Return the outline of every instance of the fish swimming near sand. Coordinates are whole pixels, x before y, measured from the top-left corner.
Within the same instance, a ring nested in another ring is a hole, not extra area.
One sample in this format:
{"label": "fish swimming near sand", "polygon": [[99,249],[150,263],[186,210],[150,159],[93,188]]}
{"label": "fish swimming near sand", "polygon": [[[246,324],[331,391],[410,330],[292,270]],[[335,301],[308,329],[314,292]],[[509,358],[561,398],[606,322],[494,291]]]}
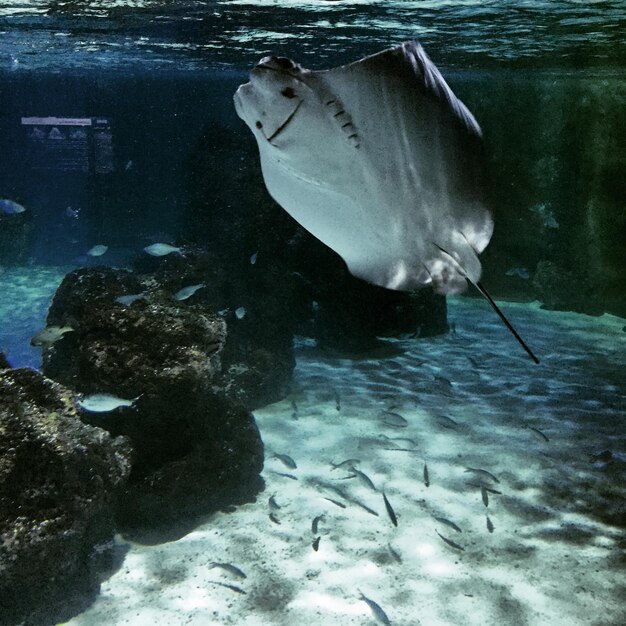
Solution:
{"label": "fish swimming near sand", "polygon": [[480,282],[482,270],[478,255],[487,247],[493,233],[493,221],[487,202],[485,159],[481,128],[468,108],[457,98],[418,41],[409,41],[346,65],[327,70],[310,71],[289,58],[266,56],[251,70],[249,82],[240,86],[234,96],[235,111],[251,130],[257,142],[264,181],[271,196],[305,228],[342,257],[352,275],[387,289],[407,291],[430,285],[436,293],[445,295],[464,292],[469,282],[476,287],[535,362],[539,362],[508,321]]}
{"label": "fish swimming near sand", "polygon": [[239,568],[229,563],[223,562],[212,562],[209,567],[210,569],[217,568],[221,569],[238,578],[242,579],[246,579],[247,575]]}
{"label": "fish swimming near sand", "polygon": [[26,212],[26,208],[20,204],[16,202],[5,198],[0,200],[0,214],[9,215],[15,215]]}
{"label": "fish swimming near sand", "polygon": [[287,467],[291,469],[297,469],[297,465],[295,461],[289,455],[285,454],[274,454],[273,457],[279,460]]}
{"label": "fish swimming near sand", "polygon": [[382,493],[385,506],[389,517],[393,525],[396,527],[398,526],[398,522],[397,517],[394,510],[387,497],[384,491]]}
{"label": "fish swimming near sand", "polygon": [[36,347],[42,347],[46,348],[58,341],[67,333],[75,331],[74,329],[68,326],[58,326],[48,326],[37,333],[30,339],[30,345]]}
{"label": "fish swimming near sand", "polygon": [[464,548],[460,545],[452,540],[442,535],[437,531],[436,531],[439,537],[448,545],[453,548],[457,550],[464,551]]}
{"label": "fish swimming near sand", "polygon": [[321,537],[319,536],[317,537],[316,537],[312,543],[312,546],[313,550],[317,552],[319,548]]}
{"label": "fish swimming near sand", "polygon": [[155,243],[143,248],[148,255],[159,257],[168,255],[174,253],[182,254],[181,248],[177,247],[164,243]]}
{"label": "fish swimming near sand", "polygon": [[92,394],[84,397],[77,402],[80,407],[89,412],[101,413],[102,412],[109,412],[122,407],[133,407],[140,396],[132,399],[124,399],[111,394]]}
{"label": "fish swimming near sand", "polygon": [[324,519],[324,515],[318,515],[312,520],[312,524],[311,528],[312,532],[314,535],[318,533],[318,526],[320,521]]}
{"label": "fish swimming near sand", "polygon": [[460,533],[462,533],[461,529],[458,525],[451,521],[446,518],[434,516],[434,519],[448,526],[456,531]]}
{"label": "fish swimming near sand", "polygon": [[379,604],[373,600],[364,595],[359,589],[360,599],[366,603],[370,609],[377,621],[384,625],[389,626],[391,623],[388,617],[385,612]]}

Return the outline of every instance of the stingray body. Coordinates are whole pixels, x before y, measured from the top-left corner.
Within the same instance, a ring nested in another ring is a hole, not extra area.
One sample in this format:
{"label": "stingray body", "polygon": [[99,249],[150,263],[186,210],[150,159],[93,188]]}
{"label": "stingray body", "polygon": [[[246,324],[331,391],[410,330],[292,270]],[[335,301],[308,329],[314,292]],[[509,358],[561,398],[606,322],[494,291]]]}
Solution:
{"label": "stingray body", "polygon": [[480,127],[467,107],[456,97],[418,42],[411,41],[344,66],[313,72],[284,57],[264,57],[251,71],[250,82],[240,86],[234,96],[235,110],[253,132],[258,144],[264,181],[271,196],[304,227],[341,256],[352,274],[378,286],[396,290],[411,290],[429,285],[438,293],[449,294],[465,291],[468,280],[480,288],[481,265],[478,256],[489,243],[494,225],[485,201],[482,138]]}
{"label": "stingray body", "polygon": [[236,111],[252,130],[258,142],[265,183],[272,197],[309,231],[342,256],[352,274],[374,284],[395,290],[410,290],[430,283],[438,293],[462,292],[467,286],[465,275],[477,283],[481,270],[477,254],[486,247],[494,226],[483,197],[483,170],[480,128],[471,113],[455,96],[418,42],[408,42],[345,66],[323,71],[310,71],[288,59],[266,57],[251,71],[250,82],[240,87],[235,96]]}

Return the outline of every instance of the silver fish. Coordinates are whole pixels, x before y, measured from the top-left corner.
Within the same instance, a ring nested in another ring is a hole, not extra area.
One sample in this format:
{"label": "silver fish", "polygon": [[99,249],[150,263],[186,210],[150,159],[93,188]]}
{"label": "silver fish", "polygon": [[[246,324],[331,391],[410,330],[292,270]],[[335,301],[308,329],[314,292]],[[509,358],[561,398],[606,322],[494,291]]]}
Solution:
{"label": "silver fish", "polygon": [[258,253],[259,252],[256,252],[251,255],[249,260],[251,265],[255,265],[257,261]]}
{"label": "silver fish", "polygon": [[452,528],[456,531],[460,533],[462,532],[461,528],[453,522],[445,518],[441,517],[433,516],[435,520],[436,520]]}
{"label": "silver fish", "polygon": [[385,506],[388,514],[392,523],[396,528],[398,525],[397,517],[394,510],[386,496],[386,495],[383,490],[383,493],[382,493]]}
{"label": "silver fish", "polygon": [[74,329],[68,326],[48,326],[37,333],[31,338],[30,345],[38,347],[48,347],[63,337],[66,333],[74,331]]}
{"label": "silver fish", "polygon": [[145,252],[152,256],[156,256],[158,257],[167,255],[173,253],[177,253],[182,254],[181,248],[162,243],[154,243],[144,248]]}
{"label": "silver fish", "polygon": [[442,535],[437,531],[436,531],[440,538],[448,545],[458,550],[463,551],[464,551],[464,548],[455,542],[447,538]]}
{"label": "silver fish", "polygon": [[0,199],[0,213],[7,215],[14,215],[22,213],[26,211],[26,208],[20,204],[9,199]]}
{"label": "silver fish", "polygon": [[108,248],[108,246],[100,244],[94,246],[87,251],[87,255],[94,257],[98,257],[103,255],[107,252]]}
{"label": "silver fish", "polygon": [[289,455],[285,454],[274,454],[273,457],[279,460],[287,467],[291,469],[295,469],[297,468],[297,464],[296,463]]}
{"label": "silver fish", "polygon": [[361,483],[373,491],[377,492],[378,490],[371,479],[363,472],[351,466],[351,471],[358,477]]}
{"label": "silver fish", "polygon": [[209,567],[210,569],[217,568],[221,569],[236,577],[243,579],[247,578],[247,575],[239,568],[229,563],[221,562],[212,562]]}
{"label": "silver fish", "polygon": [[193,295],[199,290],[205,287],[205,283],[198,283],[200,284],[191,285],[183,288],[174,294],[174,298],[178,301],[182,301],[188,299]]}
{"label": "silver fish", "polygon": [[385,425],[394,427],[399,428],[406,428],[408,425],[408,421],[401,415],[395,412],[388,411],[384,411],[382,418]]}
{"label": "silver fish", "polygon": [[246,311],[245,307],[241,306],[242,307],[238,307],[235,311],[235,316],[240,320],[244,318],[246,314]]}
{"label": "silver fish", "polygon": [[318,532],[318,525],[320,521],[324,519],[324,515],[317,515],[312,521],[312,527],[311,525],[312,532],[315,536]]}
{"label": "silver fish", "polygon": [[131,399],[123,399],[111,394],[91,394],[78,401],[78,405],[85,410],[92,412],[109,412],[121,407],[132,407],[139,397]]}
{"label": "silver fish", "polygon": [[383,609],[373,600],[367,597],[358,589],[360,595],[360,599],[366,603],[370,609],[375,618],[382,624],[389,626],[391,623],[388,617]]}
{"label": "silver fish", "polygon": [[124,295],[116,297],[115,300],[116,303],[126,306],[130,306],[134,302],[139,299],[144,298],[146,292],[142,292],[137,294]]}
{"label": "silver fish", "polygon": [[466,473],[469,472],[488,478],[496,483],[500,482],[498,478],[491,473],[486,470],[478,468],[467,467],[465,470]]}

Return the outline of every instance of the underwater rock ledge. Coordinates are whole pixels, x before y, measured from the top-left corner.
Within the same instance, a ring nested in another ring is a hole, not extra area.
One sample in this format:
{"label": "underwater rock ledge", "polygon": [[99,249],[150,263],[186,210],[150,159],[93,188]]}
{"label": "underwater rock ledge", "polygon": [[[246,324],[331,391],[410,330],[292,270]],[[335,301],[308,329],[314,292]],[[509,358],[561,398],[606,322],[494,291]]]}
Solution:
{"label": "underwater rock ledge", "polygon": [[[83,411],[81,417],[87,423],[107,429],[112,435],[126,435],[132,443],[134,452],[131,474],[117,501],[116,518],[119,530],[127,537],[150,543],[183,535],[212,512],[252,499],[262,487],[263,446],[253,415],[215,382],[222,369],[222,355],[227,336],[227,323],[207,305],[178,301],[173,297],[180,285],[172,291],[152,275],[138,275],[126,270],[95,268],[74,271],[67,275],[56,293],[48,314],[48,324],[74,328],[44,351],[43,368],[46,374],[82,394],[111,394],[119,398],[134,399],[131,405],[101,412]],[[128,305],[115,299],[128,294],[142,294]]]}
{"label": "underwater rock ledge", "polygon": [[30,369],[3,369],[0,373],[0,626],[20,624],[46,626],[65,620],[87,606],[98,592],[103,569],[111,567],[114,556],[114,497],[130,473],[131,446],[125,437],[113,437],[105,431],[82,423],[71,391]]}

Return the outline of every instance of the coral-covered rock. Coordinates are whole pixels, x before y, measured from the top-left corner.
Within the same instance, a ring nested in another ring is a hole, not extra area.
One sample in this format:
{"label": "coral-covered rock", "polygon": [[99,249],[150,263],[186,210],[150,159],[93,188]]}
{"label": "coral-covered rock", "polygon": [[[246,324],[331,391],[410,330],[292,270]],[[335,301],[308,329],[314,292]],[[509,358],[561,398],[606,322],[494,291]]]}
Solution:
{"label": "coral-covered rock", "polygon": [[[252,497],[263,486],[259,476],[263,466],[263,445],[252,415],[223,391],[220,383],[221,357],[226,339],[227,321],[212,312],[210,283],[206,280],[205,300],[195,296],[181,301],[174,296],[183,286],[200,282],[198,277],[172,271],[158,279],[153,275],[137,275],[113,269],[96,268],[69,273],[52,301],[47,324],[70,326],[75,329],[45,350],[43,364],[46,374],[59,380],[81,393],[109,393],[125,399],[135,399],[132,406],[102,413],[83,411],[82,418],[89,423],[105,428],[112,434],[129,436],[134,448],[133,469],[127,485],[118,502],[118,522],[126,533],[135,537],[171,537],[187,530],[203,515]],[[144,294],[128,305],[116,301],[117,296]]]}
{"label": "coral-covered rock", "polygon": [[33,241],[33,214],[27,207],[22,213],[6,214],[0,211],[0,265],[18,265],[26,261],[30,255]]}
{"label": "coral-covered rock", "polygon": [[21,623],[43,625],[54,624],[65,619],[89,602],[99,589],[99,573],[105,553],[112,551],[114,504],[115,494],[129,474],[131,450],[127,439],[110,437],[106,431],[82,423],[77,416],[77,409],[70,391],[33,370],[23,369],[7,369],[0,372],[0,624],[7,626]]}
{"label": "coral-covered rock", "polygon": [[538,265],[532,283],[544,308],[551,310],[573,311],[593,315],[600,315],[603,311],[603,304],[597,297],[594,290],[594,286],[584,279],[550,261],[543,260]]}

